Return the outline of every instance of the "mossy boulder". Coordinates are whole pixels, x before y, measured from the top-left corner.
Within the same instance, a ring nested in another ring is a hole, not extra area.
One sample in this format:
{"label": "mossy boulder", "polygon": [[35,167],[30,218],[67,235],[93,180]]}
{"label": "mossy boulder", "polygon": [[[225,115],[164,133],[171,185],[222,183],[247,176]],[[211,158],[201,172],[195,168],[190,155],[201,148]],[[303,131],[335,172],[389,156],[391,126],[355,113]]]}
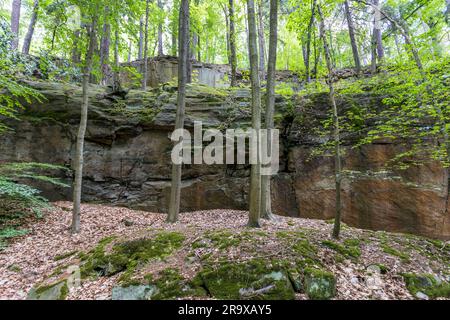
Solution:
{"label": "mossy boulder", "polygon": [[335,297],[336,293],[336,279],[334,275],[330,272],[313,268],[305,268],[304,273],[305,278],[304,285],[305,291],[307,295],[310,299],[319,300],[327,300]]}
{"label": "mossy boulder", "polygon": [[92,275],[103,276],[111,276],[121,272],[126,271],[125,275],[122,280],[127,280],[133,273],[136,267],[153,259],[162,259],[172,254],[176,249],[180,248],[184,240],[184,235],[176,232],[161,232],[150,238],[142,238],[114,244],[110,253],[106,253],[106,246],[111,243],[115,239],[108,238],[101,241],[97,247],[84,258],[85,262],[81,269],[81,273],[83,277]]}
{"label": "mossy boulder", "polygon": [[255,259],[241,263],[222,262],[217,265],[207,267],[198,274],[197,279],[200,279],[203,285],[212,296],[219,299],[246,299],[283,300],[294,299],[295,293],[293,288],[285,271],[281,266],[271,262],[259,259]]}
{"label": "mossy boulder", "polygon": [[450,283],[441,280],[433,275],[429,274],[414,274],[408,273],[402,275],[405,281],[406,286],[410,293],[416,297],[421,296],[424,294],[431,298],[437,298],[439,297],[450,298]]}
{"label": "mossy boulder", "polygon": [[157,293],[157,289],[155,286],[147,285],[136,285],[134,286],[123,287],[119,286],[113,288],[112,293],[112,300],[149,300]]}
{"label": "mossy boulder", "polygon": [[162,271],[158,274],[158,278],[154,280],[152,275],[145,276],[151,285],[158,289],[153,297],[152,295],[152,300],[165,300],[172,299],[189,296],[202,297],[207,295],[205,289],[201,287],[201,284],[194,281],[188,281],[180,274],[178,269],[174,268],[169,268]]}
{"label": "mossy boulder", "polygon": [[67,284],[65,280],[48,285],[44,285],[31,289],[27,296],[27,300],[65,300],[69,291]]}

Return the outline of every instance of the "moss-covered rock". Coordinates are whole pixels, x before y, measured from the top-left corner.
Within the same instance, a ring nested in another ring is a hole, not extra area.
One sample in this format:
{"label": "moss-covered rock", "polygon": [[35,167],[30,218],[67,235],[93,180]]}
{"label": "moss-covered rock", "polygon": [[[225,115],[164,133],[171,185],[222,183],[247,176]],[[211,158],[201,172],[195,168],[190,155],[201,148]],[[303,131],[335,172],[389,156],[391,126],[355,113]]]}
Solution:
{"label": "moss-covered rock", "polygon": [[125,287],[119,286],[113,288],[112,293],[112,300],[150,300],[155,293],[157,292],[157,288],[155,286],[147,285],[136,285],[134,286],[129,286]]}
{"label": "moss-covered rock", "polygon": [[336,294],[336,279],[334,275],[330,272],[313,268],[307,268],[304,272],[305,278],[304,285],[306,294],[310,299],[319,300],[327,300],[333,298]]}
{"label": "moss-covered rock", "polygon": [[140,264],[147,262],[152,259],[162,259],[173,253],[176,249],[180,248],[184,240],[184,235],[176,232],[161,232],[150,238],[142,238],[125,242],[114,244],[110,253],[105,253],[105,247],[114,240],[110,238],[102,240],[99,244],[88,256],[85,263],[81,268],[81,275],[84,277],[92,275],[103,276],[110,276],[125,271],[127,272],[121,278],[126,284],[130,284],[129,282],[136,267]]}
{"label": "moss-covered rock", "polygon": [[323,245],[337,252],[346,258],[351,259],[358,259],[361,254],[360,246],[360,242],[356,239],[348,239],[342,244],[328,240],[323,241],[322,244]]}
{"label": "moss-covered rock", "polygon": [[405,281],[406,286],[412,295],[417,296],[420,292],[431,298],[436,298],[441,297],[450,298],[450,284],[439,279],[433,275],[429,274],[414,274],[408,273],[402,275]]}
{"label": "moss-covered rock", "polygon": [[294,290],[284,269],[277,264],[272,262],[259,259],[254,259],[246,262],[239,263],[222,262],[217,265],[208,267],[203,270],[198,274],[197,278],[200,278],[209,293],[214,297],[220,299],[294,299]]}
{"label": "moss-covered rock", "polygon": [[66,280],[64,280],[48,285],[44,285],[36,287],[31,289],[27,296],[27,300],[65,300],[69,291]]}

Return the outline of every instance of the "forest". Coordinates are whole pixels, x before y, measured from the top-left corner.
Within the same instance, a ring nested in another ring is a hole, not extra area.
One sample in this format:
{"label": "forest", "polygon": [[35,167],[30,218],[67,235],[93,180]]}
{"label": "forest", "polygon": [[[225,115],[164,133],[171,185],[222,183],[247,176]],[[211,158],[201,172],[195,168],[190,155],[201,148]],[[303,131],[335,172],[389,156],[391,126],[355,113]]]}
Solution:
{"label": "forest", "polygon": [[0,300],[450,300],[450,0],[0,0]]}

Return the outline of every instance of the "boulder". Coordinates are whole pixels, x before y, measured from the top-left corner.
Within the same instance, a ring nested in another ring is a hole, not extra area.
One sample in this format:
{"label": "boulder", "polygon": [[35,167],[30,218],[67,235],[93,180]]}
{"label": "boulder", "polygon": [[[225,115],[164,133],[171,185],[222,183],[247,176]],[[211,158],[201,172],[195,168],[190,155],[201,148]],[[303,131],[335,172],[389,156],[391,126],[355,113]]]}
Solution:
{"label": "boulder", "polygon": [[31,289],[27,296],[27,300],[65,300],[68,293],[69,292],[66,280],[62,280],[64,281],[57,282],[49,285],[45,285],[34,288]]}
{"label": "boulder", "polygon": [[336,278],[332,273],[322,270],[310,268],[306,268],[305,271],[305,281],[304,285],[306,294],[310,299],[319,300],[327,300],[335,297],[336,293]]}
{"label": "boulder", "polygon": [[137,285],[135,286],[131,286],[125,287],[117,286],[113,288],[112,293],[112,300],[151,300],[152,296],[154,296],[158,291],[157,287],[150,285]]}

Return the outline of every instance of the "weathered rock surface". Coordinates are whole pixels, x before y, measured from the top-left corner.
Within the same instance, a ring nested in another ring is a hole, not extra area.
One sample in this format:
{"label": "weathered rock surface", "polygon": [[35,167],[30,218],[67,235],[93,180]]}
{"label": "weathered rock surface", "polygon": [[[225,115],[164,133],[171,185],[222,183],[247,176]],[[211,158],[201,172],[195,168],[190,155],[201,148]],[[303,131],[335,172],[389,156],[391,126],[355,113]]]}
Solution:
{"label": "weathered rock surface", "polygon": [[[172,145],[169,138],[175,120],[176,88],[165,86],[146,93],[131,91],[126,100],[114,102],[104,97],[104,88],[92,86],[85,149],[83,201],[99,202],[158,212],[166,212],[170,189],[171,151]],[[354,179],[346,179],[343,188],[343,220],[349,225],[371,229],[410,233],[445,239],[450,239],[450,215],[447,209],[447,171],[437,164],[431,163],[426,165],[396,172],[397,178],[367,175]],[[334,195],[333,160],[329,157],[309,158],[312,148],[324,140],[311,132],[311,126],[324,118],[328,109],[327,95],[318,95],[310,98],[287,101],[279,97],[276,102],[278,112],[283,115],[277,121],[281,130],[280,171],[273,179],[272,195],[274,211],[278,214],[308,218],[329,219],[334,216]],[[7,123],[16,131],[0,135],[0,161],[28,161],[60,164],[71,166],[74,154],[81,102],[81,88],[69,85],[40,82],[30,84],[47,96],[47,101],[30,106],[21,116],[21,120]],[[185,165],[183,171],[182,211],[219,208],[247,209],[249,167],[244,165]],[[188,90],[186,126],[191,129],[194,121],[201,120],[204,127],[247,127],[250,122],[249,102],[251,97],[245,88],[231,91],[195,85]],[[355,149],[346,148],[344,167],[349,170],[379,170],[402,146],[384,141]],[[45,195],[54,200],[70,198],[70,190],[41,185]],[[380,104],[380,97],[374,97],[369,94],[352,97],[361,106],[369,108]],[[349,103],[342,99],[339,104],[344,107]],[[344,137],[346,144],[352,137]],[[66,176],[68,183],[72,177]]]}

